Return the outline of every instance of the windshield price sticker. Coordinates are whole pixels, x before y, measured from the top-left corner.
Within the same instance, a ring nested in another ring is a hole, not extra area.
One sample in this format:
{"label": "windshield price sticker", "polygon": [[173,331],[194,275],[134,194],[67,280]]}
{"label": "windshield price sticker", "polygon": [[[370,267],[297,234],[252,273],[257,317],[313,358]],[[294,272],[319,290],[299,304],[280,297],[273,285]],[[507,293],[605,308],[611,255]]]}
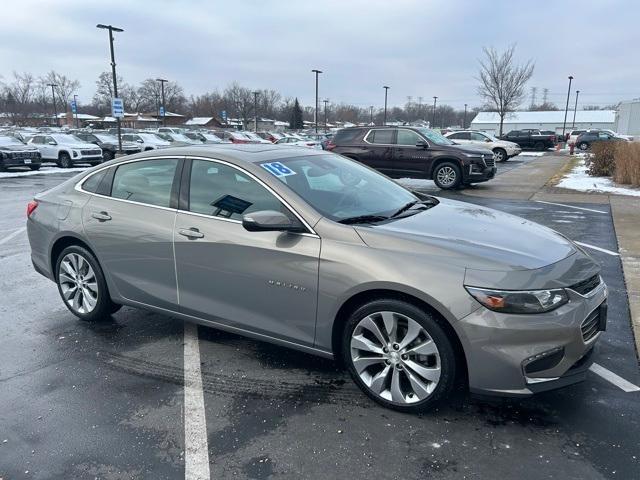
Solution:
{"label": "windshield price sticker", "polygon": [[264,163],[260,165],[272,174],[277,177],[284,177],[297,174],[294,171],[279,162],[273,162],[269,163]]}

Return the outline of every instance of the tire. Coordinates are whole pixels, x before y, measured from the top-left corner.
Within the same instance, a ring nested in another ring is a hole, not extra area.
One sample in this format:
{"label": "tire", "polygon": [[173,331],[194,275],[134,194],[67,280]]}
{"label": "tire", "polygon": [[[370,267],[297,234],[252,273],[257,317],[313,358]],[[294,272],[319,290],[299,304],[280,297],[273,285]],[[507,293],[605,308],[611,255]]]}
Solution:
{"label": "tire", "polygon": [[367,303],[353,312],[345,324],[342,341],[342,358],[354,381],[371,399],[388,408],[404,412],[414,413],[428,411],[450,396],[456,384],[457,364],[456,355],[451,341],[440,324],[441,320],[433,314],[408,303],[394,299],[381,299]]}
{"label": "tire", "polygon": [[113,152],[106,150],[104,150],[103,153],[103,161],[106,162],[111,160],[115,158],[115,154]]}
{"label": "tire", "polygon": [[71,158],[68,153],[62,151],[59,155],[59,159],[58,163],[61,168],[71,168],[73,165]]}
{"label": "tire", "polygon": [[586,142],[580,142],[578,146],[579,149],[583,151],[587,150],[589,148],[589,144]]}
{"label": "tire", "polygon": [[443,190],[447,190],[456,189],[462,182],[462,176],[460,167],[454,163],[450,162],[444,162],[438,165],[437,165],[433,172],[432,177],[436,185]]}
{"label": "tire", "polygon": [[[73,245],[64,249],[56,259],[55,270],[55,279],[58,286],[59,293],[66,307],[76,316],[82,320],[91,322],[106,319],[120,307],[111,300],[101,267],[92,253],[79,245]],[[82,282],[79,290],[77,282]]]}
{"label": "tire", "polygon": [[509,158],[507,154],[506,150],[505,150],[501,148],[497,148],[493,150],[495,163],[496,162],[506,162]]}
{"label": "tire", "polygon": [[30,165],[29,167],[31,171],[36,171],[40,170],[41,166],[42,165]]}
{"label": "tire", "polygon": [[534,148],[539,151],[543,151],[546,150],[546,146],[545,146],[544,142],[537,142],[534,144]]}
{"label": "tire", "polygon": [[0,172],[4,172],[7,171],[7,167],[2,163],[0,161]]}

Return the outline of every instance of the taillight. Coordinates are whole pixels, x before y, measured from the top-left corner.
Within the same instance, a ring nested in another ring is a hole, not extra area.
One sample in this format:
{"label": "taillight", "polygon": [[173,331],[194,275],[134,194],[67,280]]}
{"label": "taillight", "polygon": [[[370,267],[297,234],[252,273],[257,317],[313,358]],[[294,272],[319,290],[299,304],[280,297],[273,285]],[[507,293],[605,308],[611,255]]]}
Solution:
{"label": "taillight", "polygon": [[334,149],[336,146],[336,144],[331,141],[328,141],[325,148],[330,151]]}
{"label": "taillight", "polygon": [[38,202],[34,200],[33,200],[29,202],[27,206],[27,217],[30,217],[33,212],[35,211],[38,206]]}

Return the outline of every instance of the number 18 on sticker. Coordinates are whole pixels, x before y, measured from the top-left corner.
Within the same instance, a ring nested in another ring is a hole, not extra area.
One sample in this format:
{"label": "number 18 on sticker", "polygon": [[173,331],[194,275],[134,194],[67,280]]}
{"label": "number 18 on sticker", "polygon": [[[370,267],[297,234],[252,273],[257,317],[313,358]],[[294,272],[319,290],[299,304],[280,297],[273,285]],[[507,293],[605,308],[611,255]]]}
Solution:
{"label": "number 18 on sticker", "polygon": [[292,170],[279,162],[272,162],[268,163],[264,163],[260,165],[272,174],[277,177],[281,177],[293,175],[297,174]]}

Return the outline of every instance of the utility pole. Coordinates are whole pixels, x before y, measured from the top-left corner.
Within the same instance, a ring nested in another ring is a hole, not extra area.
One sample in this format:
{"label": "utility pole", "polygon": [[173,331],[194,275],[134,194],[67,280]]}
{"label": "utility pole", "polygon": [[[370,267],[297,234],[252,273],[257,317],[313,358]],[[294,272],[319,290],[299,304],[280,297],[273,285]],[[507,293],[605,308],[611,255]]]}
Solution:
{"label": "utility pole", "polygon": [[327,125],[327,105],[329,101],[328,99],[324,99],[323,101],[324,105],[324,126],[325,134],[328,130]]}
{"label": "utility pole", "polygon": [[52,96],[54,113],[55,126],[58,127],[59,123],[57,115],[57,109],[55,95],[55,88],[59,85],[51,83],[53,84],[49,84],[47,85],[51,87],[52,92]]}
{"label": "utility pole", "polygon": [[464,107],[463,125],[463,129],[466,129],[466,123],[467,109],[467,105],[465,102]]}
{"label": "utility pole", "polygon": [[422,106],[423,98],[424,97],[420,96],[418,98],[418,119],[421,120],[422,120]]}
{"label": "utility pole", "polygon": [[257,134],[258,128],[258,114],[257,116],[258,108],[258,99],[259,91],[255,91],[253,92],[252,92],[254,96],[254,130]]}
{"label": "utility pole", "polygon": [[572,128],[575,128],[575,124],[576,114],[577,108],[578,98],[580,91],[578,90],[576,90],[576,96],[574,110],[572,126]]}
{"label": "utility pole", "polygon": [[370,125],[373,125],[373,108],[375,107],[371,106],[370,107]]}
{"label": "utility pole", "polygon": [[387,126],[386,125],[387,121],[387,105],[388,89],[391,87],[387,86],[383,86],[383,87],[385,90],[384,110],[383,125]]}
{"label": "utility pole", "polygon": [[434,100],[432,118],[432,124],[431,128],[435,128],[436,110],[437,96],[434,96],[433,98]]}
{"label": "utility pole", "polygon": [[78,113],[77,95],[75,94],[73,95],[75,108],[74,107],[75,113],[74,111],[75,121],[75,126],[77,130],[79,128]]}
{"label": "utility pole", "polygon": [[565,140],[566,117],[567,118],[569,100],[571,88],[571,83],[573,79],[573,76],[568,76],[569,82],[567,98],[565,110],[564,120],[563,124],[562,139],[563,143]]}
{"label": "utility pole", "polygon": [[313,68],[312,72],[315,73],[315,127],[315,132],[318,133],[318,78],[320,73],[324,73],[321,71]]}
{"label": "utility pole", "polygon": [[160,113],[162,117],[162,125],[164,128],[165,124],[166,110],[165,96],[165,92],[164,85],[168,80],[162,78],[158,78],[155,80],[161,84],[161,97],[162,103],[160,111]]}
{"label": "utility pole", "polygon": [[[123,32],[124,30],[120,28],[109,25],[98,24],[96,27],[100,29],[107,29],[109,33],[110,52],[112,72],[114,98],[118,98],[117,84],[116,65],[115,60],[113,43],[114,39],[113,36],[113,32]],[[118,142],[118,153],[122,154],[121,122],[120,118],[116,117],[117,130]]]}

